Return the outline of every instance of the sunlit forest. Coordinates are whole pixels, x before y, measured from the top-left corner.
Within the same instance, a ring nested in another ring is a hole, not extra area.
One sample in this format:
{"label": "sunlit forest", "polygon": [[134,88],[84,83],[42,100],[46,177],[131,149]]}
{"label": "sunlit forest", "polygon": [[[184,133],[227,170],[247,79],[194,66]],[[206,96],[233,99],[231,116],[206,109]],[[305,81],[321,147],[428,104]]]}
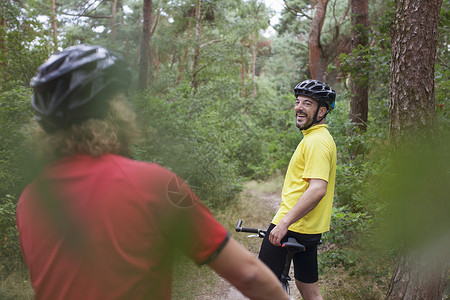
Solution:
{"label": "sunlit forest", "polygon": [[222,214],[236,205],[247,182],[265,182],[284,175],[291,156],[303,136],[295,125],[293,86],[310,77],[324,81],[337,92],[336,107],[327,117],[327,123],[338,149],[337,173],[331,231],[323,236],[323,248],[319,257],[321,276],[342,277],[342,281],[353,280],[351,292],[330,291],[323,282],[326,299],[449,299],[450,230],[449,129],[450,88],[449,49],[450,5],[448,1],[366,0],[280,0],[284,7],[277,13],[260,0],[0,0],[0,299],[31,299],[26,267],[22,260],[15,221],[16,204],[22,190],[34,177],[42,166],[33,159],[33,149],[27,147],[26,130],[33,121],[30,82],[37,69],[51,54],[76,44],[102,45],[121,54],[129,64],[132,72],[132,84],[127,94],[137,112],[144,139],[134,146],[134,159],[158,163],[183,177],[214,213]]}

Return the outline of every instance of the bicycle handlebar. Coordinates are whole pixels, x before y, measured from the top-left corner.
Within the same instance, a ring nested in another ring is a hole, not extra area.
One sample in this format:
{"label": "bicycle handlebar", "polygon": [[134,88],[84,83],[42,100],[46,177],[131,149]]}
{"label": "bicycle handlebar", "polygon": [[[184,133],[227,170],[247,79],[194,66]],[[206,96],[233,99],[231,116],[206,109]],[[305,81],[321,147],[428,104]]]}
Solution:
{"label": "bicycle handlebar", "polygon": [[[287,250],[286,260],[283,272],[279,278],[285,291],[290,294],[289,282],[291,279],[289,276],[289,272],[291,263],[294,253],[301,252],[305,251],[305,246],[301,244],[293,237],[288,237],[288,240],[280,245]],[[259,229],[253,228],[248,228],[242,227],[243,220],[239,219],[235,228],[235,232],[239,232],[256,233],[260,238],[264,238],[265,234],[266,234],[266,230]]]}
{"label": "bicycle handlebar", "polygon": [[235,229],[236,232],[241,232],[254,233],[258,234],[258,236],[262,238],[265,236],[266,230],[259,229],[253,228],[248,228],[242,227],[243,220],[238,220],[238,222]]}
{"label": "bicycle handlebar", "polygon": [[[302,251],[301,252],[305,251],[305,246],[299,243],[298,242],[295,238],[291,237],[289,237],[287,241],[283,243],[282,242],[282,247],[284,247],[289,250],[287,251],[298,252]],[[265,237],[266,231],[266,230],[259,229],[255,228],[250,228],[242,227],[243,220],[239,219],[236,226],[235,231],[238,232],[256,233],[261,238]]]}

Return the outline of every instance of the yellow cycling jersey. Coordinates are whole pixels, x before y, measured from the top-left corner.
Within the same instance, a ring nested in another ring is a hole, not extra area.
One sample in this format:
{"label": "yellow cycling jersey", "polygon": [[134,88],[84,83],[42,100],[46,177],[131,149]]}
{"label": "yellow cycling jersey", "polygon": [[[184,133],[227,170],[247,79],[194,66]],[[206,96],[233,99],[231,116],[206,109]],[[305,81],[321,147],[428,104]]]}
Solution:
{"label": "yellow cycling jersey", "polygon": [[307,189],[309,185],[308,179],[321,179],[327,181],[327,193],[313,210],[290,226],[289,230],[300,233],[309,234],[319,234],[330,230],[330,224],[335,182],[337,153],[335,143],[325,124],[318,124],[306,130],[302,131],[304,136],[291,158],[287,171],[282,191],[282,200],[278,211],[271,222],[277,224],[285,216],[288,211],[292,209],[302,195]]}

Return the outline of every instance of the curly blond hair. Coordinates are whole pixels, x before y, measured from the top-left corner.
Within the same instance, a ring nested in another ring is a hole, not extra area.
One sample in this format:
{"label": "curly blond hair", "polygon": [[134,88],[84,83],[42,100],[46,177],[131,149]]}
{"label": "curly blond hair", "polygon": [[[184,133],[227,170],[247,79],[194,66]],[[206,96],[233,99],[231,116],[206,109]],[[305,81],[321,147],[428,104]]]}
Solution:
{"label": "curly blond hair", "polygon": [[51,134],[46,133],[41,127],[36,124],[31,128],[30,142],[37,156],[45,160],[53,160],[78,154],[86,154],[94,156],[100,156],[107,153],[127,156],[131,156],[131,146],[140,139],[140,132],[137,126],[136,115],[132,109],[128,100],[124,94],[118,93],[109,102],[109,111],[104,119],[88,119],[80,123],[72,124],[70,128],[59,130]]}

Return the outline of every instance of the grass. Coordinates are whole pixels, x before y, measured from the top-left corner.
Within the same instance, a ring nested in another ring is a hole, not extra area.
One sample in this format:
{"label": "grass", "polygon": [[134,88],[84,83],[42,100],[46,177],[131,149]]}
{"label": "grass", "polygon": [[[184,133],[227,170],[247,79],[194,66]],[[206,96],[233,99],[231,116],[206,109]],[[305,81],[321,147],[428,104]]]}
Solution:
{"label": "grass", "polygon": [[[33,299],[33,290],[31,284],[29,280],[28,272],[24,266],[20,264],[16,264],[17,266],[16,271],[13,272],[0,280],[0,299],[7,300],[22,300]],[[3,274],[2,270],[0,270],[0,274]]]}
{"label": "grass", "polygon": [[220,284],[220,279],[212,270],[205,266],[198,266],[184,256],[179,256],[176,261],[173,277],[172,295],[172,299],[184,300],[197,299],[201,294],[205,294],[209,295],[216,292],[215,289]]}
{"label": "grass", "polygon": [[322,292],[324,299],[334,299],[357,300],[361,299],[368,300],[372,300],[385,299],[385,285],[376,282],[373,277],[361,274],[355,275],[350,272],[340,265],[335,267],[329,267],[321,278]]}

